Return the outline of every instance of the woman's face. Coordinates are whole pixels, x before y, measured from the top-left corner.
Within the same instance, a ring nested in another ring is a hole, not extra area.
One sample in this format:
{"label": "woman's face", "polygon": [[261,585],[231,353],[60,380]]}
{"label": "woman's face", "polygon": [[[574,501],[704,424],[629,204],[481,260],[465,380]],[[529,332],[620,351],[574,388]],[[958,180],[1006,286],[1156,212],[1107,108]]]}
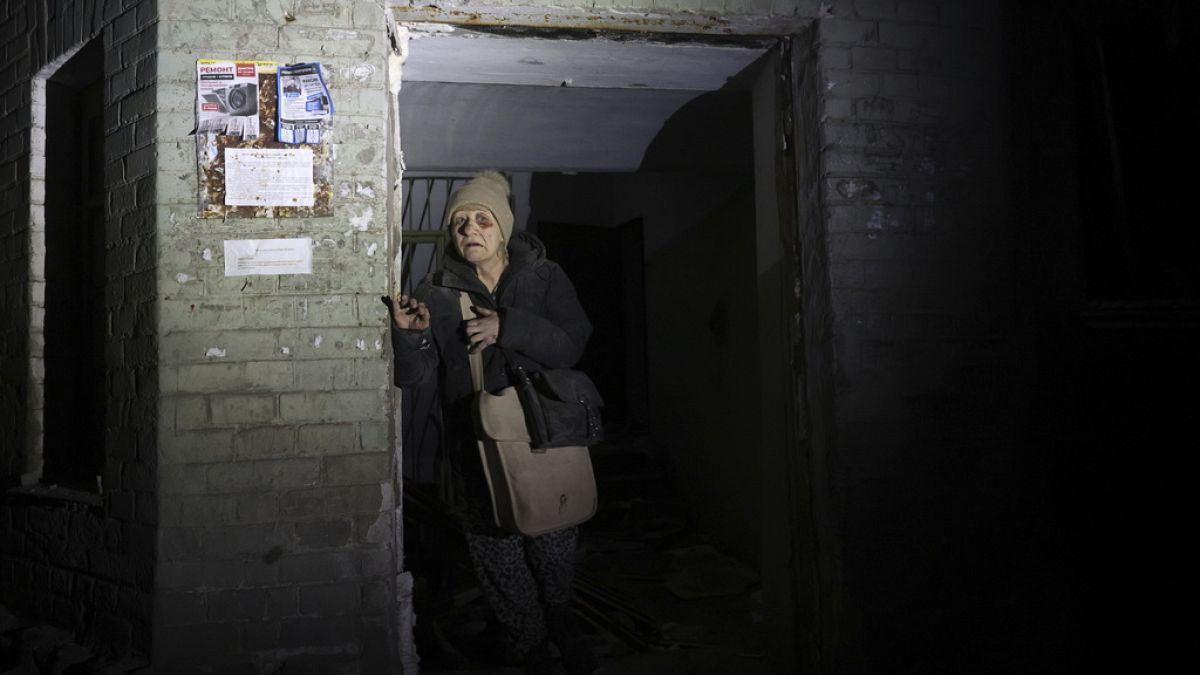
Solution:
{"label": "woman's face", "polygon": [[456,249],[465,260],[477,266],[500,256],[504,244],[501,229],[490,210],[469,206],[455,212],[452,216],[450,226]]}

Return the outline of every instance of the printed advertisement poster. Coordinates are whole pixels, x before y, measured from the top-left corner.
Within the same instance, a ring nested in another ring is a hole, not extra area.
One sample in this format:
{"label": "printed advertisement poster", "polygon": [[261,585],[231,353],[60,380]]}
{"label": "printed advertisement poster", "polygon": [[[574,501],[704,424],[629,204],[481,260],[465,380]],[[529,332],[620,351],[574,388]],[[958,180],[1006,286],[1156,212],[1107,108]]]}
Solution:
{"label": "printed advertisement poster", "polygon": [[276,67],[272,62],[197,60],[197,133],[209,133],[239,136],[245,139],[257,138],[259,129],[259,70]]}
{"label": "printed advertisement poster", "polygon": [[277,75],[278,89],[278,117],[276,129],[276,140],[290,144],[320,144],[327,122],[335,111],[329,91],[323,79],[320,63],[303,63],[279,67]]}

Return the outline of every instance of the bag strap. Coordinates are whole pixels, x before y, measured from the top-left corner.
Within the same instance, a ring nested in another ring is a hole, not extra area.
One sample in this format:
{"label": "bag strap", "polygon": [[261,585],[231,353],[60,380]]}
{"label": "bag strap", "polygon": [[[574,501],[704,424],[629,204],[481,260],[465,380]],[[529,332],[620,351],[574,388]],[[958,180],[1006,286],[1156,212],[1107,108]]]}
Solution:
{"label": "bag strap", "polygon": [[[468,354],[473,385],[476,392],[482,391],[484,387],[484,378],[482,358],[481,352],[472,353]],[[460,290],[459,292],[460,310],[463,320],[467,320],[477,318],[477,314],[473,310],[472,302],[468,293]]]}

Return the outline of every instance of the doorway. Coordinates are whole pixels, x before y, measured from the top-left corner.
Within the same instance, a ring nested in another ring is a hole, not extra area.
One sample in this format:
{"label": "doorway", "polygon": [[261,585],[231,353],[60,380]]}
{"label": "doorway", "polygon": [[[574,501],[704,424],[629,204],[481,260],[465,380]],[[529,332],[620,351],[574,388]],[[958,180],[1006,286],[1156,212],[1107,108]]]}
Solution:
{"label": "doorway", "polygon": [[[609,637],[612,659],[694,646],[714,672],[772,672],[764,623],[762,557],[764,407],[759,348],[766,336],[761,329],[759,259],[764,215],[755,193],[761,165],[776,158],[755,155],[755,84],[772,55],[770,42],[719,46],[605,39],[569,40],[473,33],[461,37],[437,33],[411,42],[398,109],[407,180],[499,169],[512,181],[516,227],[536,234],[572,280],[595,328],[580,367],[593,376],[606,399],[606,442],[592,451],[601,491],[601,512],[585,527],[577,593],[584,618]],[[418,540],[406,535],[406,555],[418,576],[426,553],[437,577],[424,601],[443,617],[475,617],[473,608],[433,597],[451,579],[434,537]],[[423,501],[416,510],[406,507],[406,520],[439,518],[422,490],[409,490]],[[456,644],[449,619],[441,626],[438,649]],[[427,641],[421,658],[436,657]],[[406,240],[405,250],[428,242]]]}
{"label": "doorway", "polygon": [[[561,265],[575,285],[580,302],[595,319],[587,350],[576,367],[591,375],[605,400],[604,417],[606,427],[613,429],[646,429],[649,418],[646,379],[646,326],[643,233],[642,218],[636,218],[615,227],[593,224],[577,224],[539,220],[534,229],[547,248],[548,254]],[[535,180],[534,190],[538,190],[540,181]]]}
{"label": "doorway", "polygon": [[44,369],[39,388],[43,396],[41,481],[79,492],[102,492],[101,477],[105,472],[105,428],[109,389],[106,357],[111,351],[107,311],[106,238],[104,171],[104,73],[103,44],[95,38],[84,45],[45,81],[45,132],[44,267],[33,274],[44,281],[43,357]]}

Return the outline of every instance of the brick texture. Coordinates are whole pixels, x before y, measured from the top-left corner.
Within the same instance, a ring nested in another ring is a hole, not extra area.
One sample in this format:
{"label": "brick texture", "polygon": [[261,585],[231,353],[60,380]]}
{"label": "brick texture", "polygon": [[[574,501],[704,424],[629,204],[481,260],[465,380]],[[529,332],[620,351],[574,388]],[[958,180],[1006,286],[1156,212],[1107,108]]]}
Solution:
{"label": "brick texture", "polygon": [[[375,441],[390,407],[385,316],[377,295],[387,286],[386,231],[384,58],[387,52],[383,14],[377,3],[313,0],[295,5],[238,0],[160,1],[157,108],[162,116],[153,144],[161,163],[157,178],[159,354],[161,381],[159,442],[162,447],[158,587],[171,601],[161,603],[171,628],[155,644],[154,662],[160,667],[273,672],[281,668],[322,671],[328,659],[347,664],[360,662],[370,625],[386,624],[387,606],[363,604],[363,588],[387,587],[391,577],[391,542],[368,539],[371,523],[390,522],[391,443]],[[316,60],[323,65],[337,110],[333,121],[335,213],[331,218],[197,219],[197,178],[192,126],[197,58],[238,58],[286,63]],[[312,237],[313,275],[225,277],[222,245],[226,239]]]}
{"label": "brick texture", "polygon": [[[1013,299],[1005,261],[1010,259],[1003,210],[1002,148],[1004,92],[995,2],[940,3],[917,0],[857,0],[831,4],[831,16],[816,21],[812,58],[799,93],[826,115],[802,148],[800,176],[820,176],[801,196],[801,238],[809,437],[813,445],[816,521],[823,537],[840,554],[822,562],[822,573],[840,598],[840,607],[820,617],[821,626],[842,634],[824,636],[826,653],[850,672],[869,670],[872,663],[914,662],[903,645],[944,638],[948,624],[966,625],[975,611],[968,601],[950,598],[929,599],[959,561],[939,560],[907,572],[905,584],[889,584],[899,561],[919,559],[942,542],[969,536],[966,521],[956,514],[980,508],[951,475],[998,464],[1009,441],[987,431],[1002,428],[1018,403],[1005,383],[1014,364]],[[894,611],[918,602],[954,620],[898,621]],[[911,513],[937,501],[939,516],[913,520]],[[889,631],[871,636],[866,626],[889,626]],[[956,640],[977,640],[963,631]],[[871,643],[869,651],[849,646]]]}
{"label": "brick texture", "polygon": [[[0,476],[13,477],[38,469],[25,458],[29,451],[40,456],[40,427],[27,425],[31,400],[41,401],[42,368],[29,360],[40,356],[44,308],[45,219],[40,215],[46,169],[39,117],[33,116],[32,81],[39,72],[50,73],[84,42],[100,41],[104,56],[104,148],[105,234],[108,329],[105,376],[108,398],[103,481],[105,490],[100,507],[9,496],[0,503],[0,520],[6,545],[0,548],[0,600],[38,617],[53,620],[117,652],[148,650],[157,503],[155,492],[157,369],[154,317],[154,169],[156,1],[147,0],[61,0],[55,3],[11,0],[0,11],[2,121],[0,129],[0,294],[5,320],[0,328],[0,434]],[[66,613],[51,610],[55,606],[75,608]]]}

